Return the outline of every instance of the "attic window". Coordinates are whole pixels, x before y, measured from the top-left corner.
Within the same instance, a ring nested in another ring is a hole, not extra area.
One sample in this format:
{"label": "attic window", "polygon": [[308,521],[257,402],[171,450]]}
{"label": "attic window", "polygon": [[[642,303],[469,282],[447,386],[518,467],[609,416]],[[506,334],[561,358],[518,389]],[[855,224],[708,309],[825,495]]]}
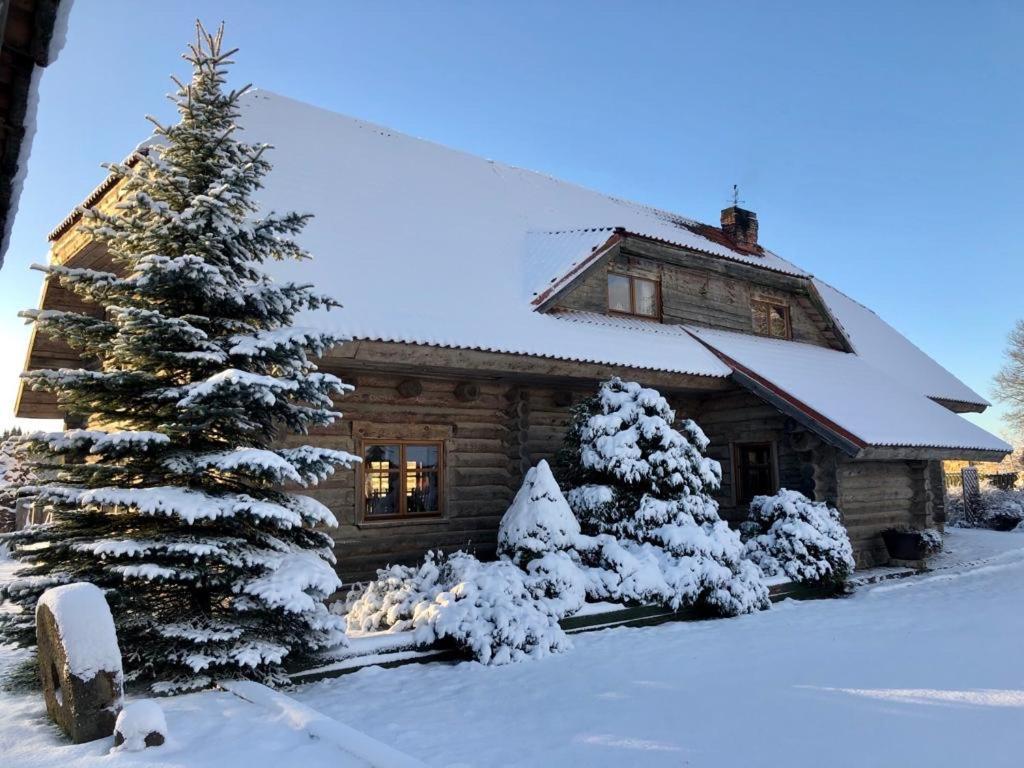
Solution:
{"label": "attic window", "polygon": [[619,273],[608,272],[608,307],[610,312],[657,319],[660,315],[660,283],[656,280]]}
{"label": "attic window", "polygon": [[782,339],[792,339],[790,313],[788,305],[754,298],[751,302],[753,328],[754,334]]}

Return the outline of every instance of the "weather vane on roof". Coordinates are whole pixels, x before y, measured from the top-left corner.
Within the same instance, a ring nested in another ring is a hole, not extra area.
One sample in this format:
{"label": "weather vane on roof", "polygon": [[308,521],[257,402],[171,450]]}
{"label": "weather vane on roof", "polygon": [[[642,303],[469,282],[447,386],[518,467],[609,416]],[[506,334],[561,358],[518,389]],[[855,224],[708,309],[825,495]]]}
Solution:
{"label": "weather vane on roof", "polygon": [[738,185],[733,183],[732,188],[732,203],[734,207],[737,207],[740,202],[746,202],[739,198]]}

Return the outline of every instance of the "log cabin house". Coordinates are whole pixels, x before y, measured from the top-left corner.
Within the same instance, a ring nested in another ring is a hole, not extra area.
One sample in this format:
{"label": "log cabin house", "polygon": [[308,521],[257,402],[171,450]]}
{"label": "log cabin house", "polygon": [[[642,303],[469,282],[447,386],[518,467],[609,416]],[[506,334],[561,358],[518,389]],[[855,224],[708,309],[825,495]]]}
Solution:
{"label": "log cabin house", "polygon": [[[498,523],[529,466],[556,453],[573,404],[593,392],[597,383],[615,374],[657,388],[704,429],[725,477],[718,497],[724,517],[738,525],[752,496],[786,486],[839,507],[862,566],[884,563],[887,557],[879,532],[894,525],[943,526],[944,513],[943,459],[999,460],[1011,447],[957,414],[982,411],[990,404],[867,308],[761,245],[756,214],[735,206],[723,210],[717,227],[467,154],[262,91],[247,94],[242,122],[248,139],[270,142],[274,166],[261,197],[266,209],[310,211],[315,215],[303,236],[313,261],[269,266],[279,277],[312,283],[344,302],[344,309],[302,319],[302,324],[324,324],[351,339],[323,358],[321,365],[357,387],[338,404],[345,418],[310,439],[363,456],[361,469],[340,473],[312,493],[332,508],[342,523],[335,532],[339,569],[346,580],[365,578],[387,563],[417,561],[428,548],[468,548],[484,556],[494,551]],[[102,247],[86,238],[74,213],[51,233],[51,259],[83,267],[103,263]],[[33,338],[27,367],[79,366],[71,351],[40,335]],[[61,415],[50,395],[23,390],[18,415],[53,419]],[[67,292],[52,282],[44,286],[44,308],[82,307]],[[90,194],[85,205],[111,205],[119,189],[110,179]]]}

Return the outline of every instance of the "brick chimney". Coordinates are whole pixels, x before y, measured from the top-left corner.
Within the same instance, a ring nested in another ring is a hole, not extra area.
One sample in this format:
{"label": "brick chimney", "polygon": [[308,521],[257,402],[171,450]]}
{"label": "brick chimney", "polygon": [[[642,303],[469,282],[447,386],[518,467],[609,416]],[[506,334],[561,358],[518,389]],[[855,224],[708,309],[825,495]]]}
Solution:
{"label": "brick chimney", "polygon": [[756,213],[741,208],[736,205],[721,210],[721,228],[724,233],[739,246],[752,250],[761,250],[758,246],[758,223]]}

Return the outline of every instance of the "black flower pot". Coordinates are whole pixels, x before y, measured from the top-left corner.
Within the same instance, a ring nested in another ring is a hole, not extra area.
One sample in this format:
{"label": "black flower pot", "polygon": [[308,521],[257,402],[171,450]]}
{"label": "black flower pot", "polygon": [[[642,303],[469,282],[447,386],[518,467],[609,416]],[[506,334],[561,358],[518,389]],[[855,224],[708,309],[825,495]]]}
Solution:
{"label": "black flower pot", "polygon": [[1009,514],[1002,514],[999,513],[989,516],[987,526],[993,530],[998,531],[1010,531],[1016,528],[1020,524],[1021,520],[1017,515]]}
{"label": "black flower pot", "polygon": [[882,532],[882,536],[890,557],[899,560],[924,560],[928,555],[928,548],[922,535],[917,531],[902,531],[890,529]]}

